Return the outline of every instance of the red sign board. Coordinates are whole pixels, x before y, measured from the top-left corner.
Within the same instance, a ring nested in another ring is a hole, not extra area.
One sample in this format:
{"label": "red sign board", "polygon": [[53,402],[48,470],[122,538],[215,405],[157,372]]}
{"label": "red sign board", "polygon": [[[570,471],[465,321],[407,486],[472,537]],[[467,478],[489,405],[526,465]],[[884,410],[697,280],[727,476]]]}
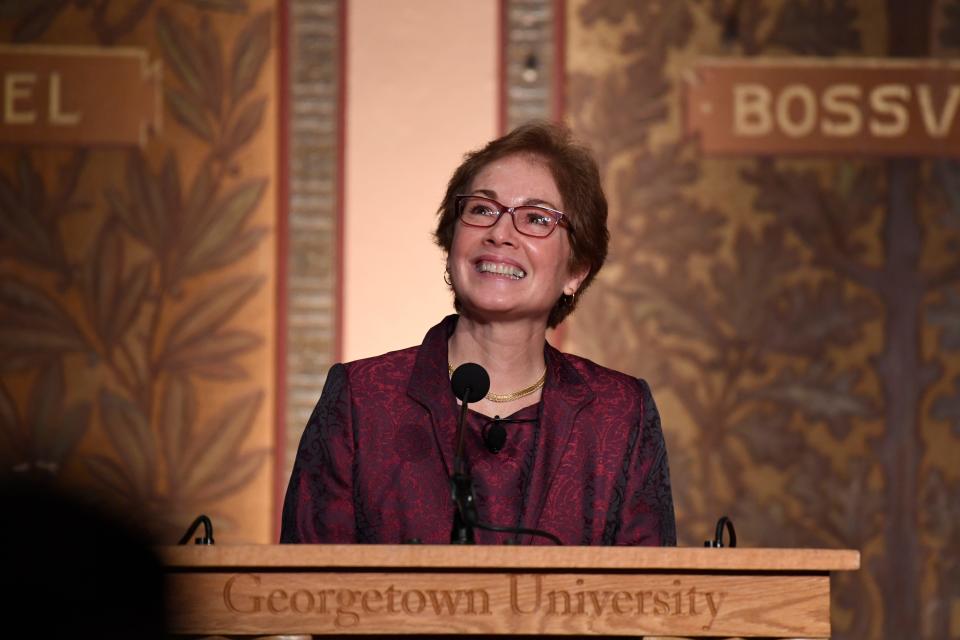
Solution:
{"label": "red sign board", "polygon": [[150,130],[157,132],[160,128],[162,112],[161,68],[159,62],[149,64],[146,50],[118,47],[0,45],[0,143],[28,144],[143,145]]}
{"label": "red sign board", "polygon": [[942,60],[781,58],[777,59],[704,59],[687,76],[685,115],[687,132],[699,135],[704,154],[825,154],[903,156],[960,156],[960,62]]}

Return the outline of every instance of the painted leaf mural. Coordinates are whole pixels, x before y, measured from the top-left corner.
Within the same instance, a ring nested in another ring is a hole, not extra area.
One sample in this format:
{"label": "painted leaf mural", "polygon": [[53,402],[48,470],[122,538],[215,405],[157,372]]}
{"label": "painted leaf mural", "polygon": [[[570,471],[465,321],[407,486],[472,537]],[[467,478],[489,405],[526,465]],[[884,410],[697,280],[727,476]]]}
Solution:
{"label": "painted leaf mural", "polygon": [[82,352],[89,350],[86,338],[64,307],[42,290],[13,276],[0,279],[0,348],[3,354],[2,368],[6,370],[18,370],[45,363],[69,353]]}
{"label": "painted leaf mural", "polygon": [[255,366],[268,358],[264,307],[272,275],[262,258],[273,223],[267,203],[275,168],[252,150],[276,144],[268,126],[273,99],[274,13],[272,1],[188,0],[95,3],[58,2],[5,3],[0,20],[14,41],[55,44],[68,23],[87,30],[84,42],[143,47],[163,61],[165,131],[138,149],[88,148],[72,151],[25,147],[0,152],[0,239],[6,260],[0,264],[0,434],[4,472],[38,469],[67,485],[80,485],[136,517],[145,517],[160,541],[173,542],[199,512],[209,513],[225,536],[266,542],[272,529],[268,500],[252,499],[264,507],[250,519],[229,503],[239,495],[268,495],[270,366]]}
{"label": "painted leaf mural", "polygon": [[958,535],[951,509],[933,509],[958,491],[955,463],[948,458],[959,449],[958,417],[960,234],[956,162],[951,160],[702,156],[696,140],[685,137],[678,124],[685,70],[700,56],[830,56],[875,54],[890,33],[890,55],[923,57],[935,53],[896,35],[896,24],[938,25],[938,46],[957,53],[955,0],[938,4],[943,20],[932,20],[935,3],[869,3],[840,0],[625,2],[578,0],[568,5],[569,119],[576,133],[595,147],[611,206],[611,258],[569,323],[568,345],[586,356],[650,379],[665,418],[681,544],[700,545],[721,513],[732,516],[744,545],[847,547],[862,549],[864,570],[839,576],[834,588],[835,638],[950,637],[957,599],[956,562],[937,560]]}

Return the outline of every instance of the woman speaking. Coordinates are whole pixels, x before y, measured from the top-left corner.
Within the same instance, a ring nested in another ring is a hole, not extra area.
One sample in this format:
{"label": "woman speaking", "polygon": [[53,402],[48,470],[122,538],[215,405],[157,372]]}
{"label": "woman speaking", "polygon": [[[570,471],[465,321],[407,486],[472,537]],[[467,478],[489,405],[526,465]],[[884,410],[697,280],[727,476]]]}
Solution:
{"label": "woman speaking", "polygon": [[[546,331],[563,321],[604,263],[608,247],[607,206],[596,164],[587,150],[572,141],[568,130],[556,124],[536,123],[521,127],[468,155],[450,181],[440,209],[435,238],[446,254],[445,280],[452,289],[456,312],[428,331],[421,345],[376,357],[334,366],[303,434],[283,507],[281,542],[326,543],[449,543],[456,508],[450,492],[457,450],[472,479],[473,501],[478,521],[477,543],[540,544],[552,537],[568,545],[675,545],[676,532],[665,445],[656,408],[646,382],[553,349],[546,341]],[[470,401],[463,428],[462,448],[458,448],[458,399],[451,387],[451,375],[462,363],[478,363],[489,375],[489,393]]]}

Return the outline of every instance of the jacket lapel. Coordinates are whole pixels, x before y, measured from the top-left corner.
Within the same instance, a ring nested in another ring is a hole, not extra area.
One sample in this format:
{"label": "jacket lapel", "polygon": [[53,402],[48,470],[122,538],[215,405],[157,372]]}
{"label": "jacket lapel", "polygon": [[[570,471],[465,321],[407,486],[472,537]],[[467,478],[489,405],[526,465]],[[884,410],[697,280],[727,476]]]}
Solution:
{"label": "jacket lapel", "polygon": [[547,375],[542,397],[540,419],[536,440],[534,457],[525,505],[523,521],[526,528],[537,528],[550,489],[571,436],[576,417],[583,407],[594,400],[595,395],[579,374],[561,353],[548,344],[544,347]]}
{"label": "jacket lapel", "polygon": [[456,400],[451,392],[448,370],[448,340],[456,325],[458,316],[451,315],[429,330],[418,351],[407,389],[407,395],[426,408],[430,414],[435,441],[442,458],[446,474],[451,475],[454,453],[454,444],[458,416]]}

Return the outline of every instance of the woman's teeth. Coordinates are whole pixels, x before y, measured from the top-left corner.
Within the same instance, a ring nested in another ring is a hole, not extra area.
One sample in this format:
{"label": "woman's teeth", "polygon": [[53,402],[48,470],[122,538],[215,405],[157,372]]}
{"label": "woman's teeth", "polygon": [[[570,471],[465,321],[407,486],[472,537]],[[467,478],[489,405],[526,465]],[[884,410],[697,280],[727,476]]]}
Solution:
{"label": "woman's teeth", "polygon": [[525,272],[521,268],[501,263],[486,262],[478,262],[476,267],[478,272],[484,273],[485,272],[508,276],[518,280],[526,276]]}

